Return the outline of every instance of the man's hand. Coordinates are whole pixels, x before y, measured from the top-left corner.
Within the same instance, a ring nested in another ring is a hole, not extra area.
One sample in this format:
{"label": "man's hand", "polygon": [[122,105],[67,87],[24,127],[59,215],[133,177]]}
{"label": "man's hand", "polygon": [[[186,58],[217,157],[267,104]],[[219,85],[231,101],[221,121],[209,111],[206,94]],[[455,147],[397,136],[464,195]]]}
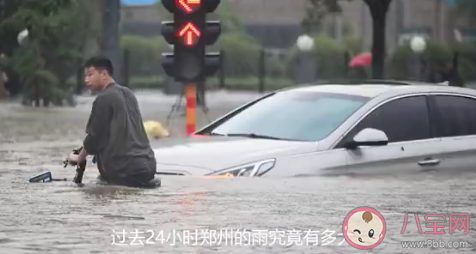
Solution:
{"label": "man's hand", "polygon": [[78,164],[80,159],[79,155],[75,154],[72,152],[68,155],[67,160],[69,165],[74,166]]}

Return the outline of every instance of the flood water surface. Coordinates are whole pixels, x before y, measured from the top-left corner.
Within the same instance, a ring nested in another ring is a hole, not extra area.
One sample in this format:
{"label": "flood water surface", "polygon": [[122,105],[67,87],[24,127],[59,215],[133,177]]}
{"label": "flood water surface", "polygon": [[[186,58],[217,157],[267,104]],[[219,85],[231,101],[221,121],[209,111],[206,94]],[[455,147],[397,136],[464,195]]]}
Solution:
{"label": "flood water surface", "polygon": [[[263,179],[212,179],[185,177],[162,177],[163,187],[153,190],[96,185],[97,171],[86,171],[83,188],[70,182],[75,170],[70,167],[64,169],[61,163],[69,151],[80,144],[90,107],[90,99],[84,99],[84,103],[75,108],[28,109],[14,104],[0,104],[0,177],[2,184],[0,191],[0,253],[238,253],[464,253],[474,253],[476,249],[475,230],[476,174],[468,173],[464,175],[420,174],[395,177],[344,177]],[[358,250],[347,243],[342,235],[344,219],[351,210],[362,206],[372,207],[381,213],[385,221],[386,233],[382,242],[370,251]],[[459,244],[460,249],[436,248],[402,248],[402,241],[429,241]],[[148,119],[164,119],[169,109],[159,102],[156,106],[152,100],[141,106]],[[469,214],[468,233],[456,229],[450,235],[450,215],[456,213]],[[30,177],[42,171],[51,171],[56,178],[69,178],[66,182],[41,183],[33,184],[27,182]],[[434,231],[432,221],[444,220],[437,224],[437,231],[444,230],[444,234],[427,234]],[[414,214],[418,214],[421,235]],[[402,234],[406,213],[407,223]],[[425,215],[446,216],[440,217],[425,217]]]}

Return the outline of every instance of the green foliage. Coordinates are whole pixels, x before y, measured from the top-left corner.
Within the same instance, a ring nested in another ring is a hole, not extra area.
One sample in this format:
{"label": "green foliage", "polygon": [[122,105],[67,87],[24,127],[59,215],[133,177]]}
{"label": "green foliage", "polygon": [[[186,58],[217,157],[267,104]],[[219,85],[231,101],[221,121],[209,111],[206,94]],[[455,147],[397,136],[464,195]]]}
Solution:
{"label": "green foliage", "polygon": [[472,62],[476,63],[476,48],[474,44],[475,43],[467,42],[463,42],[465,43],[460,43],[458,44],[454,47],[456,51],[460,53],[461,57],[471,62]]}
{"label": "green foliage", "polygon": [[[9,29],[0,29],[0,48],[2,49],[2,53],[11,54],[12,50],[17,47],[16,39],[18,31],[13,29],[15,27],[9,27]],[[0,23],[9,18],[10,18],[13,13],[18,9],[20,5],[20,1],[0,0]]]}
{"label": "green foliage", "polygon": [[316,36],[315,39],[315,44],[314,49],[319,61],[317,73],[319,78],[323,79],[327,79],[339,77],[343,72],[345,65],[345,51],[346,51],[344,47],[336,43],[334,39],[326,36]]}
{"label": "green foliage", "polygon": [[344,45],[348,52],[351,56],[356,55],[362,52],[363,50],[363,43],[362,39],[356,36],[350,35],[349,35],[344,38]]}
{"label": "green foliage", "polygon": [[[218,17],[222,25],[222,33],[216,45],[209,48],[210,51],[222,50],[224,54],[224,66],[227,85],[233,80],[239,83],[250,83],[257,87],[258,79],[259,61],[261,46],[257,40],[245,33],[242,23],[233,10],[231,2],[223,1],[219,6],[217,12],[211,15],[211,19]],[[140,86],[155,87],[159,88],[163,82],[164,76],[159,56],[164,51],[171,51],[166,47],[162,46],[164,42],[159,39],[142,38],[134,36],[123,36],[120,43],[123,49],[130,48],[131,56],[129,65],[131,70],[131,85],[136,84]],[[317,36],[315,42],[315,53],[319,61],[316,71],[320,79],[341,77],[346,70],[346,64],[345,52],[354,55],[360,53],[362,49],[362,43],[360,39],[352,35],[351,25],[346,21],[344,29],[345,36],[343,45],[339,45],[334,39],[324,36]],[[276,80],[286,80],[278,83],[291,86],[290,80],[297,51],[295,47],[283,54],[269,52],[266,56],[266,83],[272,83]],[[336,1],[318,0],[309,2],[313,8],[319,10],[318,16],[310,10],[309,14],[320,21],[319,14],[324,16],[328,13],[337,13],[341,11],[338,5],[332,5]],[[162,4],[158,2],[158,13],[162,20],[171,20],[172,16],[163,8]],[[137,77],[152,77],[150,76],[161,77],[159,82],[156,77],[154,83],[142,78],[138,81]],[[211,77],[206,81],[213,84],[217,77]],[[253,85],[242,85],[248,87]]]}
{"label": "green foliage", "polygon": [[[227,77],[235,77],[254,76],[258,75],[258,62],[261,48],[258,42],[252,37],[244,33],[235,32],[237,33],[226,33],[221,35],[217,44],[211,47],[210,51],[215,51],[222,50],[224,53],[224,64],[225,72]],[[162,52],[171,51],[162,37],[152,38],[148,38],[130,35],[123,35],[121,38],[121,49],[124,50],[128,49],[130,58],[128,63],[131,76],[160,76],[164,75],[163,69],[160,62],[160,56]],[[284,64],[274,56],[268,56],[266,66],[268,75],[281,76],[285,75]]]}
{"label": "green foliage", "polygon": [[9,66],[9,58],[7,56],[3,56],[3,58],[0,54],[0,70],[5,69]]}
{"label": "green foliage", "polygon": [[316,34],[320,32],[323,28],[323,22],[326,16],[329,12],[328,8],[325,2],[321,0],[307,0],[305,10],[305,17],[301,24],[304,32],[308,34]]}
{"label": "green foliage", "polygon": [[[65,81],[76,72],[78,64],[81,60],[83,47],[89,31],[90,23],[88,17],[83,13],[88,13],[90,0],[18,0],[20,5],[13,15],[0,23],[0,34],[15,31],[15,35],[26,27],[29,31],[29,36],[23,45],[15,50],[10,60],[13,70],[20,74],[24,83],[24,96],[28,97],[27,100],[40,99],[31,97],[33,88],[41,87],[39,94],[45,98],[57,97],[68,92],[69,88]],[[60,101],[59,97],[56,102]]]}
{"label": "green foliage", "polygon": [[[412,55],[414,54],[411,49],[409,43],[407,43],[398,47],[394,52],[393,56],[389,60],[389,65],[392,66],[388,69],[388,73],[391,78],[398,79],[405,79],[410,76],[409,69],[409,64],[411,60]],[[443,44],[429,40],[428,39],[426,50],[422,54],[422,58],[432,64],[436,65],[440,65],[445,64],[450,61],[452,56],[450,49]]]}
{"label": "green foliage", "polygon": [[[259,65],[258,67],[261,48],[260,44],[252,37],[244,33],[228,33],[220,37],[218,44],[218,48],[222,50],[225,54],[224,61],[225,75],[228,77],[233,77],[256,76],[258,75]],[[266,64],[265,63],[267,75],[281,77],[285,75],[285,66],[279,58],[279,56],[267,53],[265,58]]]}
{"label": "green foliage", "polygon": [[459,55],[459,66],[460,72],[462,79],[468,81],[470,80],[475,81],[476,79],[476,48],[475,48],[473,43],[460,43],[455,46],[454,49]]}
{"label": "green foliage", "polygon": [[[476,80],[476,49],[474,49],[474,45],[468,44],[458,44],[455,48],[451,48],[447,45],[430,40],[427,40],[427,48],[422,56],[425,61],[429,63],[430,66],[443,66],[452,62],[453,54],[455,51],[459,53],[458,65],[460,77],[464,80]],[[408,43],[397,48],[389,60],[389,77],[396,79],[407,79],[409,69],[408,64],[413,53]]]}
{"label": "green foliage", "polygon": [[[318,79],[332,79],[340,77],[345,73],[346,67],[345,56],[347,49],[343,46],[339,45],[333,38],[327,36],[319,35],[314,38],[314,50],[312,53],[316,56],[317,66],[316,72]],[[288,75],[291,75],[295,62],[298,56],[298,50],[295,46],[290,52],[288,61],[287,66]]]}
{"label": "green foliage", "polygon": [[65,94],[63,90],[59,88],[60,82],[56,75],[52,72],[48,70],[44,69],[40,69],[35,71],[32,77],[39,86],[44,100],[52,101],[56,105],[62,105],[62,101],[66,94]]}
{"label": "green foliage", "polygon": [[[308,34],[318,34],[325,28],[323,27],[325,18],[330,15],[342,15],[342,8],[340,5],[339,0],[307,0],[305,3],[305,17],[301,23],[304,32]],[[352,33],[352,28],[349,22],[345,21],[344,24],[344,34],[348,35]],[[343,1],[352,1],[350,0],[340,0]]]}
{"label": "green foliage", "polygon": [[343,32],[344,36],[350,36],[354,34],[353,28],[351,22],[343,16],[344,20],[343,25]]}
{"label": "green foliage", "polygon": [[[233,10],[231,2],[225,1],[220,3],[216,12],[212,13],[210,19],[220,19],[222,32],[217,43],[208,50],[213,51],[223,50],[224,54],[224,66],[227,77],[257,76],[258,62],[261,47],[256,39],[246,34],[243,24],[239,18]],[[124,35],[121,39],[121,45],[122,49],[129,49],[131,58],[129,63],[131,76],[165,75],[160,64],[160,54],[165,51],[172,51],[166,45],[162,38],[143,38],[136,36]],[[284,75],[284,65],[278,61],[272,56],[267,59],[267,72],[276,75]],[[161,20],[172,20],[172,15],[163,7],[162,3],[157,2],[158,15],[160,15]]]}
{"label": "green foliage", "polygon": [[233,9],[231,3],[228,1],[221,1],[220,5],[218,7],[216,12],[217,14],[217,19],[220,20],[222,27],[222,33],[230,33],[228,32],[236,33],[241,32],[239,33],[244,33],[244,26],[240,19],[236,13]]}
{"label": "green foliage", "polygon": [[257,65],[260,52],[260,48],[259,44],[246,34],[240,33],[229,33],[221,36],[218,43],[219,48],[224,51],[225,56],[224,58],[225,60],[224,67],[226,71],[226,75],[234,77],[238,76],[257,75]]}
{"label": "green foliage", "polygon": [[135,75],[141,76],[154,75],[159,75],[163,74],[163,70],[160,61],[160,57],[161,53],[168,50],[168,44],[164,41],[162,37],[150,38],[146,38],[138,36],[130,35],[122,35],[120,42],[120,46],[123,51],[128,49],[129,57],[129,71]]}

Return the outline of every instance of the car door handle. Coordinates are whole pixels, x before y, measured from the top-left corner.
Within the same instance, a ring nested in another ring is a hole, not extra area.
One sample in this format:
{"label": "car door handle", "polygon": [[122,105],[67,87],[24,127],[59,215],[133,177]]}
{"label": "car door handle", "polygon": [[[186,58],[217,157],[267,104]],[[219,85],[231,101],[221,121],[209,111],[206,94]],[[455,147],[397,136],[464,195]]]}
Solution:
{"label": "car door handle", "polygon": [[439,164],[440,163],[440,159],[425,159],[423,160],[418,162],[418,165],[423,166],[435,166]]}

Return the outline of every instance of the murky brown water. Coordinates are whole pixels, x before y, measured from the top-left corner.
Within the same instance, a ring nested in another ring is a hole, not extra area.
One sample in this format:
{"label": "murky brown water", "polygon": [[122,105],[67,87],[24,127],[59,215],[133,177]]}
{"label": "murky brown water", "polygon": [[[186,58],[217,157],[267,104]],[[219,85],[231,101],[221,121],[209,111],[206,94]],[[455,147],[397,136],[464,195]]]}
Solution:
{"label": "murky brown water", "polygon": [[[34,184],[27,183],[28,178],[41,171],[50,171],[59,178],[74,176],[74,168],[63,168],[61,162],[67,153],[80,144],[90,105],[90,99],[84,97],[77,108],[51,109],[27,109],[13,104],[0,104],[0,178],[2,185],[0,192],[0,253],[240,253],[366,253],[352,247],[346,241],[339,246],[344,238],[336,235],[342,232],[342,225],[345,215],[358,206],[369,206],[378,210],[386,220],[387,232],[384,241],[370,253],[474,253],[476,249],[475,230],[476,173],[456,176],[424,174],[394,178],[377,177],[368,179],[343,177],[331,178],[253,179],[206,179],[183,177],[163,177],[163,188],[155,190],[141,190],[94,185],[97,172],[88,171],[85,176],[86,186],[80,188],[69,182]],[[403,249],[400,241],[437,239],[444,241],[466,241],[470,246],[458,250],[450,249]],[[172,101],[154,102],[154,94],[142,97],[141,103],[146,119],[165,119]],[[425,227],[424,215],[436,213],[447,216],[443,235],[419,234],[414,217],[415,212],[419,217],[423,232],[431,230]],[[470,214],[470,230],[468,234],[458,231],[449,236],[449,214],[458,212]],[[318,246],[310,246],[316,242],[305,243],[307,238],[294,236],[285,230],[320,231]],[[256,242],[248,244],[245,238],[250,235],[265,237],[267,241]],[[335,232],[335,241],[329,244],[323,234],[326,230]],[[122,246],[119,232],[113,242],[113,230],[117,232],[126,231]],[[405,214],[409,214],[409,220],[405,232],[401,234]],[[214,233],[205,229],[216,230],[214,239],[210,242],[208,238]],[[223,103],[209,103],[213,112],[213,105],[220,105],[224,111]],[[285,233],[280,239],[275,235]],[[233,229],[234,237],[225,237],[230,235]]]}

